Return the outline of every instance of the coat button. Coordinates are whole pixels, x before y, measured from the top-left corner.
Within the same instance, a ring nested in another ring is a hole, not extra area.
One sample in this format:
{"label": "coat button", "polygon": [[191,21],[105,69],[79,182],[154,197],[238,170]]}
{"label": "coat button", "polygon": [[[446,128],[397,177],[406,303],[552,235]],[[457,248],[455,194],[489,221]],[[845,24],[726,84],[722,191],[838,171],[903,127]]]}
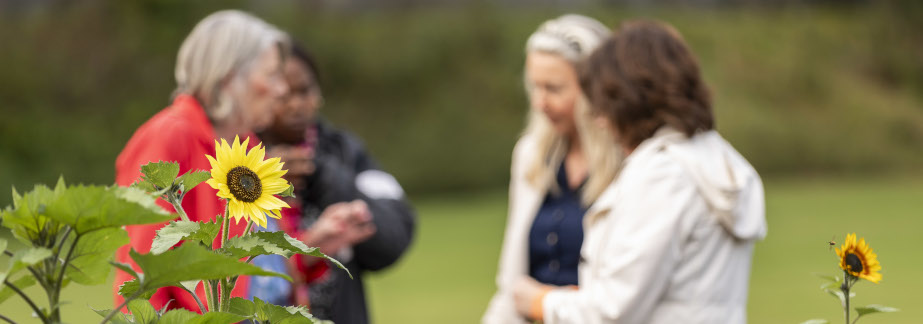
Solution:
{"label": "coat button", "polygon": [[561,221],[564,217],[564,212],[560,209],[555,209],[552,214],[552,216],[553,220],[557,221]]}
{"label": "coat button", "polygon": [[558,260],[551,260],[549,263],[549,271],[557,273],[560,268],[560,264]]}
{"label": "coat button", "polygon": [[558,235],[554,232],[552,232],[548,234],[546,238],[546,243],[547,241],[548,245],[553,246],[558,242]]}

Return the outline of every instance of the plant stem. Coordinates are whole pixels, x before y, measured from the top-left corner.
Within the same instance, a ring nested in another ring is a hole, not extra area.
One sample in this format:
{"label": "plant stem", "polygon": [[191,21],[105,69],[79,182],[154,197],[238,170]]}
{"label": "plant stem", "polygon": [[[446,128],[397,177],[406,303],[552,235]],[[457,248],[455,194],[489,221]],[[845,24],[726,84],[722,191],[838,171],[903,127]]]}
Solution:
{"label": "plant stem", "polygon": [[0,319],[1,319],[9,323],[13,324],[17,324],[16,322],[6,317],[1,314],[0,315]]}
{"label": "plant stem", "polygon": [[242,236],[245,235],[249,235],[253,221],[251,221],[253,220],[248,218],[247,226],[242,234]]}
{"label": "plant stem", "polygon": [[212,304],[208,307],[210,307],[210,311],[219,311],[220,307],[220,299],[218,281],[216,280],[211,280],[210,283],[211,283],[212,299]]}
{"label": "plant stem", "polygon": [[841,289],[844,294],[845,305],[844,309],[845,315],[845,323],[850,324],[849,317],[850,317],[849,302],[849,291],[851,287],[850,282],[851,278],[848,272],[844,270],[844,282]]}
{"label": "plant stem", "polygon": [[56,281],[52,283],[54,291],[53,296],[49,294],[49,307],[52,307],[51,318],[55,321],[60,322],[60,313],[58,305],[60,297],[60,293],[63,286],[63,277],[67,269],[73,253],[76,248],[81,236],[77,235],[71,245],[62,265]]}
{"label": "plant stem", "polygon": [[68,226],[58,245],[57,249],[55,250],[55,254],[53,259],[51,259],[56,261],[59,257],[62,248],[72,230],[72,227]]}
{"label": "plant stem", "polygon": [[232,288],[233,290],[233,284],[230,283],[230,279],[226,278],[221,280],[222,284],[222,294],[221,307],[220,311],[225,312],[229,310]]}
{"label": "plant stem", "polygon": [[[206,313],[207,311],[199,297],[197,295],[195,291],[195,289],[191,290],[186,289],[186,291],[190,293],[198,305],[202,314]],[[207,288],[206,291],[207,293]]]}
{"label": "plant stem", "polygon": [[129,302],[134,299],[138,297],[143,291],[144,290],[138,289],[138,291],[134,294],[128,298],[127,298],[118,306],[109,313],[99,324],[103,324],[110,320],[116,314]]}
{"label": "plant stem", "polygon": [[229,205],[228,207],[229,201],[225,199],[225,206],[223,226],[223,234],[222,238],[221,245],[220,247],[224,247],[226,242],[229,238],[229,234],[230,230],[229,228],[230,224],[229,209]]}
{"label": "plant stem", "polygon": [[[42,287],[46,292],[46,293],[50,290],[48,290],[46,282],[44,276],[42,275],[36,270],[31,266],[29,266],[25,267],[29,270],[36,279],[36,280]],[[2,253],[12,257],[15,255],[13,253],[7,250]]]}
{"label": "plant stem", "polygon": [[167,194],[168,198],[167,200],[172,204],[177,214],[179,214],[180,218],[185,221],[189,221],[190,220],[181,205],[181,199],[177,198],[175,193],[169,193]]}
{"label": "plant stem", "polygon": [[211,281],[209,280],[203,280],[204,289],[206,294],[206,300],[208,304],[208,306],[210,310],[214,310],[215,308],[215,304],[212,289]]}
{"label": "plant stem", "polygon": [[50,323],[48,319],[38,306],[27,296],[18,288],[16,286],[5,280],[4,279],[4,284],[11,288],[15,292],[29,304],[30,306],[36,313],[42,321],[44,323]]}

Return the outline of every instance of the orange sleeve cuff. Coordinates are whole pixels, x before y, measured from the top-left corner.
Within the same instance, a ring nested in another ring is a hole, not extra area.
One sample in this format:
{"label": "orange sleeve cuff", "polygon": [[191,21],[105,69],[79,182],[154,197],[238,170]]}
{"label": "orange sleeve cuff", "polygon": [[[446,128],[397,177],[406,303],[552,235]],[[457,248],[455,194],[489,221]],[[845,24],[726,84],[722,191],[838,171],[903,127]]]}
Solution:
{"label": "orange sleeve cuff", "polygon": [[531,302],[529,312],[529,316],[531,319],[539,321],[543,320],[543,302],[544,298],[553,288],[549,286],[544,286],[539,294],[535,296]]}

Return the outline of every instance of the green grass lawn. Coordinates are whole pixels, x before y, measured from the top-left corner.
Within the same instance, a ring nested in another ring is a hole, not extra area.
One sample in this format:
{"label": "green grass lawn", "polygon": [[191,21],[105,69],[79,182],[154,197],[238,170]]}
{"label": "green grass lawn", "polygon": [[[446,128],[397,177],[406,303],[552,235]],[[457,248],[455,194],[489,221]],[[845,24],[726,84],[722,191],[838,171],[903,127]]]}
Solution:
{"label": "green grass lawn", "polygon": [[[883,267],[883,279],[879,285],[863,282],[857,283],[855,305],[877,303],[900,308],[901,313],[872,315],[860,323],[918,323],[922,312],[915,308],[918,298],[914,293],[923,289],[923,263],[914,259],[916,245],[923,219],[923,178],[909,178],[880,180],[817,180],[807,179],[770,181],[766,183],[769,235],[766,240],[757,244],[751,283],[749,310],[749,323],[797,323],[812,318],[826,318],[838,324],[843,319],[835,300],[818,289],[821,282],[812,272],[837,273],[836,259],[826,243],[835,235],[839,244],[847,232],[854,231],[866,238],[878,255]],[[505,190],[482,193],[419,198],[414,201],[419,213],[418,235],[412,249],[399,264],[389,270],[366,277],[374,319],[379,323],[477,323],[494,289],[493,280],[505,221],[506,205]],[[72,302],[63,309],[70,323],[94,323],[100,319],[86,307],[110,308],[109,285],[92,287],[73,286],[65,291],[65,299]],[[0,304],[0,313],[23,323],[30,323],[28,307],[16,298]]]}

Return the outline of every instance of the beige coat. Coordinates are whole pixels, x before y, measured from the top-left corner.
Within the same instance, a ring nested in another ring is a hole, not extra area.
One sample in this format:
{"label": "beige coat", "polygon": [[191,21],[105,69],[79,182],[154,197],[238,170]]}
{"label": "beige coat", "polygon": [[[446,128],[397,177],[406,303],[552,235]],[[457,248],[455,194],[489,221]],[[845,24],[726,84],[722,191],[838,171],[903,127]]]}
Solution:
{"label": "beige coat", "polygon": [[547,192],[547,188],[537,188],[528,183],[526,179],[526,169],[532,158],[536,149],[536,141],[528,137],[523,137],[517,143],[513,152],[509,193],[508,219],[500,257],[496,282],[498,289],[489,304],[487,310],[482,319],[483,324],[499,324],[528,323],[516,313],[512,293],[513,285],[518,278],[528,275],[528,234],[539,207]]}
{"label": "beige coat", "polygon": [[[766,236],[762,182],[752,166],[715,131],[699,133],[689,139],[666,126],[643,143],[626,159],[621,174],[588,211],[584,218],[585,238],[581,249],[582,261],[579,270],[580,290],[553,289],[543,300],[545,324],[647,323],[732,324],[746,323],[746,304],[752,252],[754,241]],[[505,260],[507,267],[521,266],[521,260]],[[512,245],[515,251],[504,255],[519,257],[519,245]],[[510,284],[509,276],[500,276],[502,283]]]}

